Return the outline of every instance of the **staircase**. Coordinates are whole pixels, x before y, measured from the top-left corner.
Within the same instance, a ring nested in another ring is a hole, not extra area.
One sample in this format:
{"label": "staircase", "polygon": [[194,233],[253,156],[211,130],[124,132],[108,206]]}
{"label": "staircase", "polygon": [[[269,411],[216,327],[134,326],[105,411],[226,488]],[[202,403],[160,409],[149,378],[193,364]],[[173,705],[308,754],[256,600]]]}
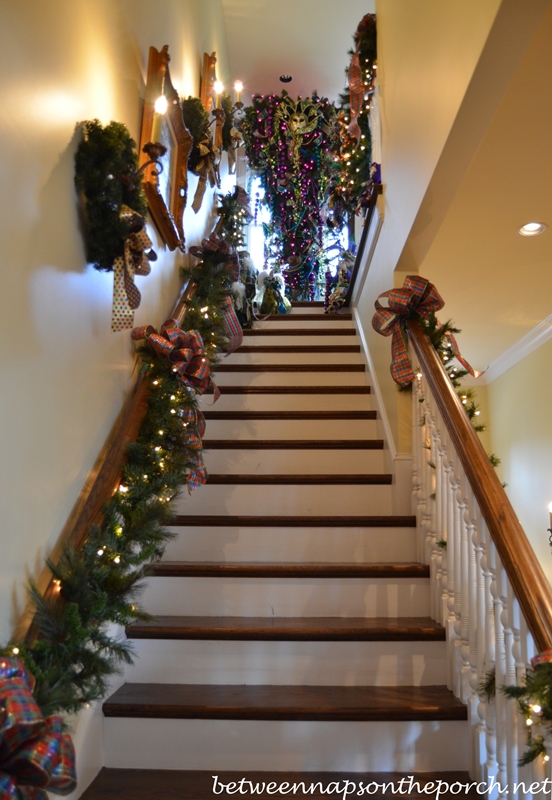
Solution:
{"label": "staircase", "polygon": [[222,394],[215,407],[205,406],[208,485],[178,501],[175,530],[179,533],[149,580],[142,605],[157,618],[153,623],[135,625],[126,632],[134,642],[137,662],[127,670],[126,683],[104,703],[105,767],[83,797],[87,800],[111,798],[201,798],[213,795],[213,774],[221,780],[332,780],[331,772],[368,782],[371,773],[388,773],[385,780],[423,772],[419,779],[467,780],[466,709],[446,688],[445,630],[429,618],[429,568],[416,562],[415,517],[392,515],[392,475],[384,473],[384,443],[377,435],[376,413],[370,407],[370,391],[351,315],[325,316],[318,304],[302,304],[290,316],[270,318],[246,333],[243,346],[215,370]]}

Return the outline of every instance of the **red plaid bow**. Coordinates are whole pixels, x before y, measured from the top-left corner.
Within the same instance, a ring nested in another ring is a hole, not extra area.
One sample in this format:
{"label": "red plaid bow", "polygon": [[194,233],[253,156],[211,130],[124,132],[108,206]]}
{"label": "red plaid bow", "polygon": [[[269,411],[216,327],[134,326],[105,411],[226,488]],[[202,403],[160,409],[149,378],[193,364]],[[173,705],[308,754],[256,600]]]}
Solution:
{"label": "red plaid bow", "polygon": [[48,796],[45,789],[55,794],[69,794],[76,788],[76,782],[74,749],[70,736],[64,732],[61,718],[57,716],[43,718],[32,694],[34,679],[27,673],[20,660],[15,658],[0,657],[0,799],[5,800],[47,800]]}
{"label": "red plaid bow", "polygon": [[[430,315],[444,306],[444,302],[432,283],[419,276],[407,276],[402,288],[390,290],[381,294],[375,303],[376,311],[372,321],[373,328],[383,336],[393,336],[391,374],[396,383],[403,387],[410,386],[414,377],[412,366],[407,354],[402,328],[404,321],[411,317],[428,319]],[[446,333],[455,357],[473,377],[478,377],[483,373],[474,370],[461,355],[455,337],[450,333]],[[388,299],[388,307],[383,307],[378,300],[385,297]]]}
{"label": "red plaid bow", "polygon": [[205,432],[205,419],[203,414],[199,410],[188,408],[185,417],[186,438],[186,444],[190,452],[191,462],[190,470],[187,477],[187,484],[189,492],[207,482],[208,475],[203,458],[202,440]]}
{"label": "red plaid bow", "polygon": [[[375,303],[376,311],[372,321],[373,328],[383,336],[393,336],[392,343],[392,355],[391,374],[396,383],[404,387],[409,386],[412,382],[414,375],[403,338],[402,325],[407,318],[414,316],[428,319],[430,314],[444,307],[444,302],[433,285],[423,278],[416,276],[407,276],[402,288],[390,290],[381,294]],[[381,305],[380,299],[385,297],[389,300],[387,309]]]}
{"label": "red plaid bow", "polygon": [[132,329],[131,338],[136,341],[146,339],[152,348],[158,355],[168,358],[173,364],[174,369],[181,381],[201,394],[212,387],[216,402],[220,393],[210,375],[210,365],[205,353],[203,341],[199,332],[194,330],[187,332],[181,330],[177,321],[169,318],[162,326],[158,334],[152,326],[143,326]]}

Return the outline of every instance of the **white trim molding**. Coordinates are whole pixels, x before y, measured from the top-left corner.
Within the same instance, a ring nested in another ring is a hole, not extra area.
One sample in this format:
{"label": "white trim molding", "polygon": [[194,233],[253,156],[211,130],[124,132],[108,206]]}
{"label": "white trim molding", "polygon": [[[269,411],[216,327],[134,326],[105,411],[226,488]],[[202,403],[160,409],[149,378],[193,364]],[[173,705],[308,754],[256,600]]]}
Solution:
{"label": "white trim molding", "polygon": [[395,461],[397,454],[396,446],[389,422],[378,381],[368,347],[361,319],[356,306],[352,309],[357,329],[361,342],[362,351],[367,364],[372,388],[375,395],[378,412],[384,432],[384,437],[387,443],[392,461]]}
{"label": "white trim molding", "polygon": [[550,339],[552,338],[552,315],[550,315],[508,349],[492,362],[478,383],[489,384]]}

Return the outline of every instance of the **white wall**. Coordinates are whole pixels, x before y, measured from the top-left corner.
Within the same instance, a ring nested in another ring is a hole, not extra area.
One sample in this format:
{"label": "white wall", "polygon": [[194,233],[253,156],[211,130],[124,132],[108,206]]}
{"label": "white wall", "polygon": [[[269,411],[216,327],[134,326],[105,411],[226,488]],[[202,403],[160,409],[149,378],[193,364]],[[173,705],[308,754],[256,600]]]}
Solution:
{"label": "white wall", "polygon": [[[25,579],[41,570],[44,558],[51,551],[133,381],[133,356],[129,332],[110,333],[112,275],[99,273],[87,265],[78,229],[73,160],[79,137],[76,122],[97,117],[105,124],[113,119],[127,124],[134,138],[139,140],[141,109],[149,46],[170,45],[172,81],[183,95],[199,94],[199,73],[203,51],[217,51],[221,79],[230,79],[221,0],[0,0],[0,73],[3,101],[0,105],[0,174],[3,187],[0,220],[2,291],[0,297],[1,400],[1,444],[0,507],[2,511],[0,574],[0,642],[7,640],[25,603]],[[136,324],[160,324],[171,310],[179,287],[178,267],[186,257],[165,251],[153,225],[147,226],[159,256],[150,276],[136,279],[144,300],[135,317]],[[188,244],[198,243],[211,223],[212,195],[208,194],[197,217],[188,208],[184,220]],[[190,178],[189,203],[198,179]]]}
{"label": "white wall", "polygon": [[543,345],[489,384],[487,390],[491,446],[502,461],[499,471],[500,478],[507,483],[506,491],[522,525],[548,578],[552,583],[552,561],[547,530],[550,526],[549,515],[547,507],[552,500],[552,417],[550,410],[552,391],[552,374],[550,367],[552,360],[552,340]]}

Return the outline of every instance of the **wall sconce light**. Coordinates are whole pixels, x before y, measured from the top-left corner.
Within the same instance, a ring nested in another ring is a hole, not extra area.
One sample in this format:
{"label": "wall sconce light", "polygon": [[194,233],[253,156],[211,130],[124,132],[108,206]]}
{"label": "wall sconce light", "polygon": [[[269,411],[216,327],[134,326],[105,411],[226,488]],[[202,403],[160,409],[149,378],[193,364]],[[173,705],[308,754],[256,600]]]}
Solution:
{"label": "wall sconce light", "polygon": [[224,89],[224,85],[223,84],[220,80],[216,80],[214,83],[214,88],[216,95],[216,108],[220,108],[220,96]]}
{"label": "wall sconce light", "polygon": [[236,93],[236,102],[235,104],[237,108],[243,107],[243,103],[241,101],[241,93],[243,89],[243,84],[241,80],[236,80],[234,84],[234,89]]}

